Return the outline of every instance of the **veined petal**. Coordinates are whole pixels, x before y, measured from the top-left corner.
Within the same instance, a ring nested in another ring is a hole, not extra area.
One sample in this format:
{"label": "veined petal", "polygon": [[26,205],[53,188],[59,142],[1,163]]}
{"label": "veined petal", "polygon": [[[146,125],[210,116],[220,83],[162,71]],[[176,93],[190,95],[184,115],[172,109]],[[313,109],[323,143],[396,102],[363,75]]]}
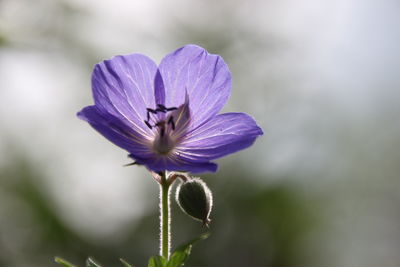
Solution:
{"label": "veined petal", "polygon": [[190,106],[189,100],[187,95],[186,94],[185,103],[182,105],[177,109],[172,112],[171,111],[170,117],[174,123],[174,129],[171,133],[171,136],[178,140],[187,132],[190,126],[192,117],[189,106]]}
{"label": "veined petal", "polygon": [[145,165],[149,169],[156,172],[165,171],[165,170],[170,171],[180,171],[194,173],[212,172],[216,172],[218,167],[215,163],[207,161],[194,161],[190,159],[185,157],[179,156],[172,158],[155,156],[154,158],[150,159],[143,159],[133,156],[135,155],[129,155],[139,164]]}
{"label": "veined petal", "polygon": [[169,107],[182,105],[185,100],[186,91],[189,97],[190,109],[193,114],[191,128],[194,129],[218,113],[224,105],[229,97],[231,86],[231,74],[222,57],[208,53],[205,49],[195,45],[187,45],[166,56],[161,62],[159,68],[162,77],[165,94],[165,105]]}
{"label": "veined petal", "polygon": [[86,121],[95,129],[101,134],[113,143],[118,146],[141,158],[148,158],[154,155],[150,148],[148,139],[140,133],[131,128],[118,118],[111,114],[102,112],[97,106],[87,106],[83,110],[77,113],[78,117]]}
{"label": "veined petal", "polygon": [[116,56],[109,60],[107,60],[95,65],[92,77],[92,84],[93,94],[96,106],[104,110],[118,118],[128,125],[130,125],[138,132],[149,135],[151,134],[150,129],[143,123],[147,113],[147,108],[155,107],[155,95],[154,86],[157,69],[156,64],[149,58],[140,54],[130,54],[132,55]]}
{"label": "veined petal", "polygon": [[176,149],[180,155],[190,159],[194,161],[198,160],[207,161],[219,158],[226,155],[230,154],[248,147],[253,144],[253,143],[258,136],[263,134],[262,130],[257,125],[253,118],[246,114],[242,113],[226,113],[215,116],[200,127],[188,133],[184,141],[180,143]]}
{"label": "veined petal", "polygon": [[92,86],[95,105],[84,108],[78,115],[109,140],[129,152],[133,159],[153,171],[185,171],[194,173],[216,171],[217,165],[212,160],[248,147],[263,132],[250,116],[240,113],[232,113],[217,115],[229,97],[231,86],[231,74],[226,64],[220,56],[211,54],[201,47],[194,45],[187,45],[166,56],[157,68],[156,64],[146,56],[138,54],[118,56],[95,65],[92,77]]}

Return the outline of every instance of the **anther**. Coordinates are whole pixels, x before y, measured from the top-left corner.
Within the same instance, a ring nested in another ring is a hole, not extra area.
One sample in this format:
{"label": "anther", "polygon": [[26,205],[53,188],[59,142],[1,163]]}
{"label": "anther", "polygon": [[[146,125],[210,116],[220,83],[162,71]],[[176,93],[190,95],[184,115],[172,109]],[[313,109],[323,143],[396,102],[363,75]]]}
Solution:
{"label": "anther", "polygon": [[[147,120],[144,120],[145,124],[151,129],[156,126],[161,128],[160,133],[162,137],[165,133],[165,121],[162,121],[158,122],[154,125],[153,125],[149,122],[154,120],[154,117],[152,118],[151,114],[156,114],[159,112],[166,113],[177,109],[176,107],[172,107],[168,108],[164,105],[162,104],[157,104],[157,108],[155,109],[150,108],[146,108],[147,112]],[[173,120],[173,117],[171,116],[168,121],[167,124],[171,124],[172,129],[175,130],[175,124]]]}
{"label": "anther", "polygon": [[150,118],[150,113],[157,114],[157,110],[154,110],[150,108],[147,108],[147,116],[149,120]]}
{"label": "anther", "polygon": [[145,123],[151,130],[153,126],[146,120],[144,120]]}
{"label": "anther", "polygon": [[171,116],[168,120],[167,124],[171,124],[172,130],[175,130],[175,125],[173,116]]}
{"label": "anther", "polygon": [[147,108],[147,121],[151,120],[150,119],[150,113],[157,114],[157,111],[150,108]]}
{"label": "anther", "polygon": [[158,108],[155,110],[158,111],[165,113],[167,110],[167,109],[164,105],[160,104],[157,104]]}

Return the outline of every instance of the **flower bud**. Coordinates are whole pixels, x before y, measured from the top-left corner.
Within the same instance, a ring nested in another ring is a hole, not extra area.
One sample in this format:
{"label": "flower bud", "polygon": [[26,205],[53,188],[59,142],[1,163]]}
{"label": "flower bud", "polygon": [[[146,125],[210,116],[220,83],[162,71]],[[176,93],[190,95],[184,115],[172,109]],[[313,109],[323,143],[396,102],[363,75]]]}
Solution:
{"label": "flower bud", "polygon": [[210,190],[204,182],[199,178],[193,178],[181,183],[178,187],[176,191],[176,200],[183,212],[195,219],[203,222],[207,227],[210,221],[209,216],[211,212],[212,206],[212,194]]}

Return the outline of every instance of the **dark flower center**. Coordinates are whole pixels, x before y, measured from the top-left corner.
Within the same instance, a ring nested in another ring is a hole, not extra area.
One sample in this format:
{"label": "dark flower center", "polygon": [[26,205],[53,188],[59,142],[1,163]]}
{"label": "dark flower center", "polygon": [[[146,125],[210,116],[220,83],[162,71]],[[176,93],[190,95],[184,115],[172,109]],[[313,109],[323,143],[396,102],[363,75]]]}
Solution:
{"label": "dark flower center", "polygon": [[[171,125],[173,131],[174,129],[175,131],[175,125],[174,118],[172,115],[168,117],[167,121],[163,120],[161,120],[157,121],[158,120],[153,118],[158,116],[155,116],[160,113],[166,113],[177,109],[176,107],[172,107],[168,108],[161,104],[157,104],[157,109],[147,108],[147,119],[145,120],[144,121],[147,126],[151,129],[158,127],[161,131],[161,133],[162,137],[165,133],[165,126]],[[155,123],[151,122],[156,121]]]}
{"label": "dark flower center", "polygon": [[174,147],[175,143],[171,138],[171,131],[174,131],[176,126],[172,110],[173,111],[178,109],[175,107],[170,107],[168,108],[161,104],[157,104],[157,109],[147,108],[147,119],[143,122],[151,129],[157,129],[158,133],[155,138],[153,144],[153,149],[158,153],[164,155],[168,154]]}

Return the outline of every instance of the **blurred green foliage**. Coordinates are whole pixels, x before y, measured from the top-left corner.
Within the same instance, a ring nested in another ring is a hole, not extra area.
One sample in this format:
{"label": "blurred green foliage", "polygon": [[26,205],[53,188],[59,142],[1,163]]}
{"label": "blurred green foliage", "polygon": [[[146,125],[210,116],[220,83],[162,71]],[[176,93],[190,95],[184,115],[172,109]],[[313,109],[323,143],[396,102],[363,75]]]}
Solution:
{"label": "blurred green foliage", "polygon": [[[399,76],[398,30],[398,1],[351,1],[344,5],[341,1],[325,3],[314,1],[172,1],[131,1],[130,12],[138,11],[157,23],[141,22],[134,15],[120,16],[127,2],[112,0],[112,5],[104,7],[109,1],[0,0],[0,76],[0,206],[0,267],[55,266],[54,255],[83,264],[89,255],[106,266],[121,266],[120,257],[137,267],[146,266],[149,257],[158,253],[158,221],[156,183],[151,196],[144,195],[147,203],[153,204],[144,213],[128,222],[121,235],[111,241],[104,237],[87,235],[66,213],[55,190],[47,183],[54,179],[44,166],[83,166],[65,163],[76,157],[90,165],[97,164],[81,146],[86,140],[73,134],[79,131],[74,113],[90,100],[90,73],[94,63],[116,54],[140,52],[156,58],[186,43],[195,43],[223,56],[232,71],[234,79],[232,98],[225,108],[252,113],[267,134],[250,149],[227,159],[218,173],[202,176],[213,192],[214,204],[210,227],[211,237],[196,245],[187,263],[187,267],[311,267],[398,266],[399,229],[399,146],[400,126],[398,118]],[[174,202],[172,224],[173,248],[206,230],[200,224],[186,217]],[[73,172],[65,174],[60,170],[61,179],[72,179]],[[94,143],[89,148],[106,157]],[[153,14],[147,5],[163,10]],[[54,77],[61,77],[55,84]]]}
{"label": "blurred green foliage", "polygon": [[[312,229],[314,212],[310,208],[306,199],[302,198],[293,188],[284,184],[269,186],[261,186],[246,178],[245,167],[235,167],[228,173],[223,172],[205,177],[215,195],[215,201],[210,230],[212,234],[208,240],[199,243],[186,264],[191,267],[202,266],[238,266],[266,266],[283,267],[298,266],[301,260],[301,239]],[[77,231],[71,228],[62,218],[52,198],[46,191],[46,186],[42,183],[44,174],[39,171],[29,159],[19,156],[11,160],[12,164],[1,169],[0,174],[1,188],[13,197],[13,202],[2,202],[11,206],[16,202],[23,204],[24,209],[17,209],[5,219],[10,223],[18,225],[19,213],[24,212],[30,215],[22,227],[26,228],[7,229],[4,224],[0,224],[1,232],[12,231],[7,234],[13,236],[22,230],[35,233],[35,238],[20,236],[19,242],[24,243],[25,247],[9,247],[4,243],[0,243],[1,251],[12,250],[12,253],[0,253],[1,266],[49,266],[55,255],[65,258],[75,263],[84,262],[88,255],[97,259],[105,266],[118,266],[118,258],[121,257],[139,266],[146,266],[147,260],[157,249],[158,221],[157,206],[146,215],[139,219],[139,223],[125,234],[127,238],[118,243],[108,244],[106,239],[100,243],[87,240]],[[179,244],[190,237],[205,231],[200,222],[193,221],[183,214],[175,202],[173,206],[173,222],[172,227],[174,244]],[[226,181],[217,184],[215,180]],[[19,254],[23,257],[14,257]]]}

